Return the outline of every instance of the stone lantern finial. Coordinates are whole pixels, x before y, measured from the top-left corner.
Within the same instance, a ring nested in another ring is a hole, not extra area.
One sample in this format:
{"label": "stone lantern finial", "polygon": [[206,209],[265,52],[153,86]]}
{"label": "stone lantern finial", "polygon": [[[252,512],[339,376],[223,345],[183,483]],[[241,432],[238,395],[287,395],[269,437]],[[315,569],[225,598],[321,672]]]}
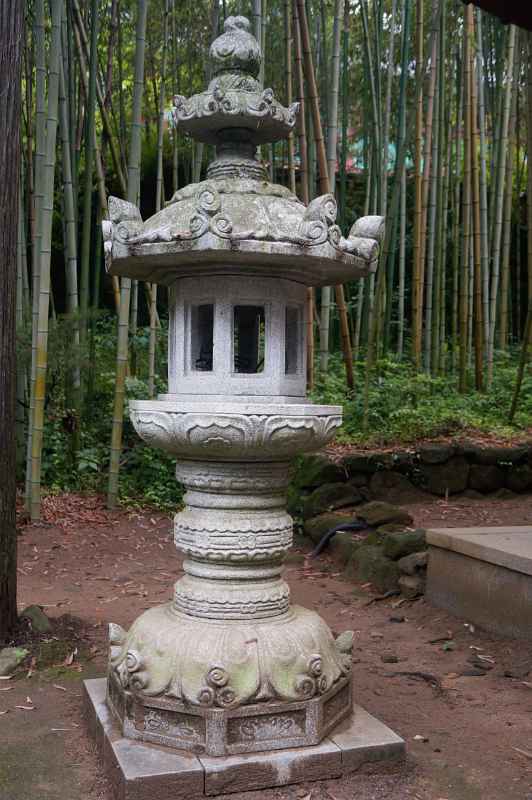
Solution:
{"label": "stone lantern finial", "polygon": [[[249,75],[256,79],[259,74],[262,57],[260,48],[256,39],[250,32],[250,22],[245,16],[230,16],[225,20],[224,31],[212,44],[210,50],[210,57],[214,73],[238,72],[242,73],[240,80],[244,81]],[[248,88],[244,83],[238,83],[238,88],[245,88],[255,90],[255,84]]]}

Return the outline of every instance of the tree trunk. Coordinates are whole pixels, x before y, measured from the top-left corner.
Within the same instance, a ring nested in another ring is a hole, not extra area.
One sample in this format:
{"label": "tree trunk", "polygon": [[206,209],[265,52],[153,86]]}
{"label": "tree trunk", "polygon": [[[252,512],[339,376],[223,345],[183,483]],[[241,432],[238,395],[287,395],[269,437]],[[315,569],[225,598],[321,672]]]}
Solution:
{"label": "tree trunk", "polygon": [[0,194],[0,205],[2,224],[0,232],[0,271],[3,289],[0,293],[0,561],[0,642],[5,641],[13,634],[17,619],[16,596],[17,556],[16,511],[16,439],[15,434],[16,404],[16,309],[18,204],[20,155],[21,85],[23,41],[23,4],[18,0],[0,0],[0,71],[3,89],[0,95],[0,171],[3,190]]}

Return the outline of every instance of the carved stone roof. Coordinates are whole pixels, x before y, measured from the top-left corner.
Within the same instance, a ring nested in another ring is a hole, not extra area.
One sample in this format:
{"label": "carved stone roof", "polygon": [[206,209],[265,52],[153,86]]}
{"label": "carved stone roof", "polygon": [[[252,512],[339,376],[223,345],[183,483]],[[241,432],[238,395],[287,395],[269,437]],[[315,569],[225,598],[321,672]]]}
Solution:
{"label": "carved stone roof", "polygon": [[335,198],[329,194],[316,198],[306,207],[285,187],[267,182],[265,167],[256,158],[256,144],[287,137],[296,122],[297,103],[287,109],[275,100],[271,89],[263,90],[256,77],[260,68],[261,54],[257,41],[249,31],[249,22],[243,17],[227,17],[223,34],[213,42],[210,52],[214,76],[205,92],[189,98],[175,97],[174,119],[177,127],[202,142],[216,144],[216,157],[207,170],[207,180],[180,189],[162,210],[143,223],[138,207],[117,198],[109,198],[109,221],[102,222],[107,267],[110,273],[170,285],[176,278],[193,275],[243,273],[284,277],[309,285],[330,285],[366,276],[376,270],[383,225],[382,217],[365,217],[357,221],[345,239],[336,223],[337,209]]}

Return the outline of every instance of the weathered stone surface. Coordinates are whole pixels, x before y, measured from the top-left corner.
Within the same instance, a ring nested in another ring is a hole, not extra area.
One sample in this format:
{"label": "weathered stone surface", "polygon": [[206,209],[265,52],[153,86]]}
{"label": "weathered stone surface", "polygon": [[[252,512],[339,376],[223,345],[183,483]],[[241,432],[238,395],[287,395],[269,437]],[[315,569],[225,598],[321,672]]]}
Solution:
{"label": "weathered stone surface", "polygon": [[289,749],[275,753],[231,756],[222,760],[199,756],[205,773],[205,795],[218,795],[230,792],[240,792],[284,785],[306,781],[335,778],[342,774],[342,761],[340,749],[328,739],[319,745],[305,748]]}
{"label": "weathered stone surface", "polygon": [[28,650],[17,647],[8,647],[0,650],[0,676],[11,675],[24,660],[28,654]]}
{"label": "weathered stone surface", "polygon": [[410,575],[401,575],[398,582],[402,595],[408,599],[413,599],[425,593],[426,582],[425,577]]}
{"label": "weathered stone surface", "polygon": [[381,592],[393,590],[397,588],[400,573],[397,564],[389,558],[385,556],[382,548],[374,545],[361,545],[355,552],[347,566],[346,573],[347,577],[354,577],[362,581],[369,581]]}
{"label": "weathered stone surface", "polygon": [[86,722],[92,735],[97,732],[97,743],[103,756],[104,768],[110,781],[114,800],[145,800],[152,797],[162,800],[194,800],[205,795],[209,796],[238,791],[257,790],[294,783],[331,778],[350,773],[363,763],[400,758],[404,755],[404,741],[358,705],[349,718],[335,726],[329,736],[316,746],[288,749],[271,753],[259,753],[216,758],[173,751],[123,738],[108,711],[105,702],[105,679],[84,681],[84,701]]}
{"label": "weathered stone surface", "polygon": [[340,565],[344,565],[348,563],[356,549],[360,546],[360,540],[355,540],[352,533],[348,532],[338,532],[333,537],[329,545],[329,550],[333,556]]}
{"label": "weathered stone surface", "polygon": [[[175,124],[199,141],[217,146],[205,180],[179,189],[164,207],[145,222],[134,204],[109,197],[109,217],[102,225],[106,264],[111,274],[150,280],[169,286],[169,391],[155,400],[129,402],[129,419],[144,442],[177,457],[176,476],[186,489],[185,508],[175,516],[175,544],[184,555],[183,574],[175,584],[173,601],[147,609],[127,630],[111,624],[107,701],[120,721],[125,736],[213,757],[317,744],[350,709],[350,655],[337,645],[326,623],[315,613],[290,604],[290,588],[282,576],[282,565],[292,542],[292,520],[285,507],[291,459],[332,442],[342,420],[341,406],[320,406],[306,400],[306,327],[307,285],[329,285],[375,272],[385,220],[377,215],[357,220],[345,238],[336,224],[337,205],[333,194],[316,197],[307,207],[285,187],[268,182],[265,167],[257,157],[257,144],[283,139],[295,125],[296,106],[285,109],[257,79],[261,51],[244,17],[227,16],[223,32],[212,44],[213,73],[206,91],[189,98],[175,97]],[[305,516],[362,500],[357,488],[344,482],[345,470],[328,465],[325,471],[340,475],[338,484],[319,486],[305,502]],[[291,505],[299,509],[300,501],[292,494]]]}
{"label": "weathered stone surface", "polygon": [[329,737],[342,750],[342,767],[344,774],[348,774],[358,769],[363,763],[374,762],[386,759],[393,760],[403,758],[405,754],[405,742],[396,734],[362,708],[355,706],[352,716],[339,725]]}
{"label": "weathered stone surface", "polygon": [[397,532],[386,535],[383,545],[383,550],[385,555],[393,560],[397,560],[416,552],[425,550],[426,546],[426,532],[422,529],[417,529],[413,531]]}
{"label": "weathered stone surface", "polygon": [[344,513],[327,513],[305,520],[304,525],[304,532],[316,544],[319,542],[325,533],[339,525],[348,523],[355,520],[352,516]]}
{"label": "weathered stone surface", "polygon": [[347,473],[342,465],[334,462],[325,456],[318,454],[310,454],[312,455],[303,456],[298,459],[294,475],[292,482],[294,487],[301,489],[314,489],[324,484],[339,483],[347,480]]}
{"label": "weathered stone surface", "polygon": [[391,523],[395,523],[405,525],[411,524],[413,520],[410,514],[404,509],[385,502],[378,501],[374,501],[357,508],[357,516],[366,521],[370,526],[375,527]]}
{"label": "weathered stone surface", "polygon": [[52,630],[52,626],[50,621],[42,609],[37,605],[30,605],[21,612],[20,616],[24,619],[28,619],[33,630],[40,633],[46,633]]}
{"label": "weathered stone surface", "polygon": [[505,471],[496,465],[482,464],[472,464],[469,473],[469,484],[470,488],[483,493],[489,493],[503,487],[505,482]]}
{"label": "weathered stone surface", "polygon": [[427,567],[428,559],[428,551],[415,552],[401,558],[397,562],[399,568],[402,573],[408,575],[415,575],[419,572]]}
{"label": "weathered stone surface", "polygon": [[457,529],[434,529],[426,532],[429,545],[429,557],[427,579],[427,597],[431,603],[498,635],[532,641],[532,528],[528,526],[508,526],[495,528]]}
{"label": "weathered stone surface", "polygon": [[532,466],[524,464],[509,470],[508,470],[506,482],[507,488],[514,492],[520,493],[528,491],[532,489]]}
{"label": "weathered stone surface", "polygon": [[470,466],[468,462],[464,457],[458,456],[454,456],[444,463],[436,464],[421,464],[421,471],[427,486],[427,490],[433,494],[443,496],[447,493],[452,494],[462,492],[467,488]]}
{"label": "weathered stone surface", "polygon": [[488,445],[472,444],[470,447],[471,458],[478,464],[489,465],[493,465],[501,463],[511,463],[516,464],[526,460],[528,449],[527,445],[504,446],[502,445]]}
{"label": "weathered stone surface", "polygon": [[378,468],[378,459],[376,455],[371,453],[363,454],[350,455],[343,458],[341,463],[346,470],[349,476],[359,473],[370,474],[375,472]]}
{"label": "weathered stone surface", "polygon": [[378,470],[371,478],[369,485],[371,495],[376,499],[380,500],[382,499],[394,502],[401,499],[402,496],[413,491],[413,485],[407,477],[399,472],[394,470]]}
{"label": "weathered stone surface", "polygon": [[313,491],[311,495],[304,500],[302,506],[302,513],[303,519],[308,519],[327,512],[356,505],[362,502],[362,496],[356,487],[348,483],[335,483],[333,484],[326,484]]}
{"label": "weathered stone surface", "polygon": [[453,445],[442,443],[427,443],[421,445],[418,449],[420,461],[424,464],[440,464],[449,460],[455,451]]}

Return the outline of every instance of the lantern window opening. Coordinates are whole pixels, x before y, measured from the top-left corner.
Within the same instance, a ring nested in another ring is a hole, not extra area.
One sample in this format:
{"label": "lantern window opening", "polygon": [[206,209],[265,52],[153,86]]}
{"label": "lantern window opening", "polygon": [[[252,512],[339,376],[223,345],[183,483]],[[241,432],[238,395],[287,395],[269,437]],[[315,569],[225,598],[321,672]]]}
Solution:
{"label": "lantern window opening", "polygon": [[213,372],[214,332],[214,303],[203,303],[190,306],[190,365],[192,371]]}
{"label": "lantern window opening", "polygon": [[233,372],[241,374],[256,374],[263,373],[265,368],[265,348],[266,328],[265,307],[249,304],[240,304],[233,307]]}
{"label": "lantern window opening", "polygon": [[301,308],[298,306],[287,305],[285,309],[285,375],[298,375],[301,370],[301,358],[300,354],[301,334]]}

